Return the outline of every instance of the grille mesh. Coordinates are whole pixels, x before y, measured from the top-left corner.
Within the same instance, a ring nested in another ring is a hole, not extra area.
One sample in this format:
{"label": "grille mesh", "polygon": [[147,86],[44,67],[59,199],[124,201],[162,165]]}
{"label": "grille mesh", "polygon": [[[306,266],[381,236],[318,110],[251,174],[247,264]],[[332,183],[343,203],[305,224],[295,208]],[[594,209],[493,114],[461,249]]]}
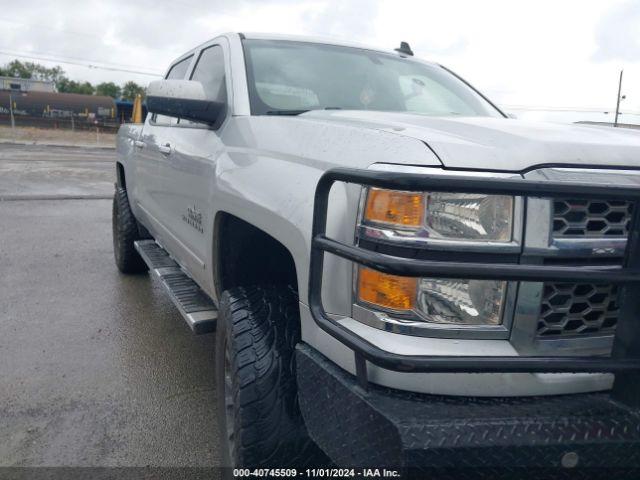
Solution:
{"label": "grille mesh", "polygon": [[610,284],[586,284],[546,283],[543,290],[543,297],[537,332],[539,337],[549,337],[583,335],[592,335],[600,333],[613,333],[618,319],[618,287]]}
{"label": "grille mesh", "polygon": [[625,201],[583,200],[577,199],[566,199],[553,201],[553,231],[554,237],[585,237],[596,238],[600,237],[611,238],[624,238],[628,235],[633,203]]}

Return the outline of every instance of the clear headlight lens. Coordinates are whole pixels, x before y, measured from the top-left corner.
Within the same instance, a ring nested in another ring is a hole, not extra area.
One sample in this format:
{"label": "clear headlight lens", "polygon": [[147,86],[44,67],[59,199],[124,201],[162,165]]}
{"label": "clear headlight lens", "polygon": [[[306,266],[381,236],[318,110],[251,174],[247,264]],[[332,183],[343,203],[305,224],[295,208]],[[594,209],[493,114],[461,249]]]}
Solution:
{"label": "clear headlight lens", "polygon": [[460,240],[510,241],[512,237],[513,197],[476,194],[430,193],[427,197],[427,204],[426,227],[435,236],[442,238]]}
{"label": "clear headlight lens", "polygon": [[417,309],[429,322],[472,325],[499,325],[502,321],[502,309],[507,286],[506,282],[496,281],[449,279],[422,279],[419,286]]}
{"label": "clear headlight lens", "polygon": [[514,198],[510,196],[501,196],[477,194],[445,193],[436,192],[426,193],[407,192],[370,188],[367,193],[367,199],[363,218],[364,224],[380,225],[401,230],[411,230],[422,237],[445,240],[460,241],[478,241],[511,242],[513,233]]}

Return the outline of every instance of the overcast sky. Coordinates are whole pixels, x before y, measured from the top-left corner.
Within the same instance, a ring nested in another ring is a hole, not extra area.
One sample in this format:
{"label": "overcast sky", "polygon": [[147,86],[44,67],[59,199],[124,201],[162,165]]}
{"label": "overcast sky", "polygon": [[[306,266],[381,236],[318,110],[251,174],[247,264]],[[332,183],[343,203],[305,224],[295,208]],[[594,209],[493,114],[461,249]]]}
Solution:
{"label": "overcast sky", "polygon": [[[619,69],[625,68],[623,111],[640,113],[640,0],[508,0],[446,0],[440,1],[368,0],[235,0],[59,0],[47,2],[28,0],[0,0],[0,51],[36,56],[53,56],[83,63],[106,64],[120,68],[162,73],[171,60],[185,51],[223,31],[251,31],[332,36],[388,48],[396,47],[402,39],[409,42],[417,56],[442,63],[460,74],[501,105],[609,110],[614,110]],[[93,82],[114,81],[121,84],[130,79],[146,84],[154,77],[61,64],[71,78]],[[18,56],[2,53],[0,64]],[[50,66],[56,63],[39,61]]]}

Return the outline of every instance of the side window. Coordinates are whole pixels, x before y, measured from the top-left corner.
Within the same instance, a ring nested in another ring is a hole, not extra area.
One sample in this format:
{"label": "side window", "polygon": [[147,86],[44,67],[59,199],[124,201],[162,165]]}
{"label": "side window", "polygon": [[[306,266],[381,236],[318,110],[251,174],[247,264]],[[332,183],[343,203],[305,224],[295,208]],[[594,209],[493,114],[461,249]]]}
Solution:
{"label": "side window", "polygon": [[184,79],[186,73],[190,64],[193,55],[191,55],[186,58],[175,64],[171,67],[165,79]]}
{"label": "side window", "polygon": [[[225,70],[224,55],[222,47],[215,45],[202,50],[200,54],[190,80],[199,81],[203,86],[207,99],[226,103],[227,99],[225,76]],[[182,125],[202,126],[202,124],[179,118],[178,123]]]}
{"label": "side window", "polygon": [[203,50],[200,55],[191,78],[193,80],[201,82],[203,86],[208,99],[221,102],[226,102],[227,96],[225,78],[225,66],[223,50],[220,46],[214,45]]}
{"label": "side window", "polygon": [[[177,63],[172,66],[164,79],[184,79],[189,66],[194,55],[191,55]],[[177,119],[167,116],[163,115],[153,114],[151,121],[157,125],[166,126],[174,125]]]}

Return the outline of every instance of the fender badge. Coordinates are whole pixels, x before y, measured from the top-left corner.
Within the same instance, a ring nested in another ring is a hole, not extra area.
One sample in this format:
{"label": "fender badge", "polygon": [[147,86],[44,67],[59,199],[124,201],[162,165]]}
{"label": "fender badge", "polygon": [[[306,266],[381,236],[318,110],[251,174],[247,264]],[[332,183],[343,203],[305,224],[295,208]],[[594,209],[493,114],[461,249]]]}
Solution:
{"label": "fender badge", "polygon": [[187,208],[187,213],[182,215],[182,220],[195,229],[199,232],[203,233],[202,218],[202,214],[195,205]]}

